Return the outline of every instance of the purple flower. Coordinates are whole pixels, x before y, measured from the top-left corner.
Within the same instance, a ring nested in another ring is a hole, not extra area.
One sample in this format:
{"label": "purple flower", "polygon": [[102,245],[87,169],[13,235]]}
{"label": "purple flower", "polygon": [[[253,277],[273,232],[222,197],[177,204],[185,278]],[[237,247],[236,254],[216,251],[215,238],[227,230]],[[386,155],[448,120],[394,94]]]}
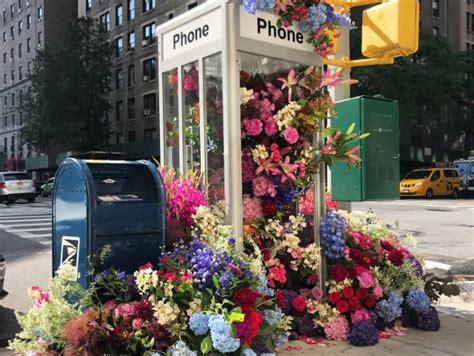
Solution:
{"label": "purple flower", "polygon": [[349,336],[350,343],[356,346],[370,346],[375,345],[378,341],[378,331],[375,325],[370,321],[364,321],[357,323],[353,324],[352,329]]}

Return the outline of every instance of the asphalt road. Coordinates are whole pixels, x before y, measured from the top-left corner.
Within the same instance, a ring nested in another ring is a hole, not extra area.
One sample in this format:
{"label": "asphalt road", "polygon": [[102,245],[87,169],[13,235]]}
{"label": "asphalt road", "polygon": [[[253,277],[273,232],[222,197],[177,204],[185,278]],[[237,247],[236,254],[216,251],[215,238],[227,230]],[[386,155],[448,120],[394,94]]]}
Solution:
{"label": "asphalt road", "polygon": [[[429,269],[438,269],[442,272],[455,274],[474,275],[474,200],[458,200],[440,199],[428,200],[410,199],[408,200],[353,203],[352,210],[373,210],[383,222],[394,226],[401,236],[411,233],[416,237],[418,244],[413,250],[417,255],[421,255],[427,260]],[[14,310],[25,311],[32,305],[27,296],[27,288],[33,285],[46,286],[51,273],[51,198],[38,198],[37,202],[30,204],[19,202],[9,206],[0,204],[0,253],[4,255],[7,262],[7,270],[5,288],[10,294],[0,302],[0,347],[4,346],[1,341],[13,336],[12,333],[17,327],[14,316]]]}

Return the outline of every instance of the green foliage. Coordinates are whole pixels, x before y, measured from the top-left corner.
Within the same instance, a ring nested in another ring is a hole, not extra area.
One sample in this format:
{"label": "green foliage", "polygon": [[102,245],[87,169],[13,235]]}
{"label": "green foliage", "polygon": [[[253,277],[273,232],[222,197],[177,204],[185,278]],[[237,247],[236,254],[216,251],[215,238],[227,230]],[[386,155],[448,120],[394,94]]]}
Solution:
{"label": "green foliage", "polygon": [[36,149],[46,151],[51,147],[57,145],[63,146],[67,149],[83,151],[106,148],[109,136],[109,124],[107,119],[110,109],[110,105],[104,96],[110,91],[110,75],[112,46],[108,39],[108,35],[95,20],[88,18],[79,18],[69,23],[62,40],[45,44],[44,49],[38,51],[30,78],[32,82],[32,91],[22,98],[22,104],[20,109],[25,119],[25,124],[21,131],[21,139],[33,145]]}
{"label": "green foliage", "polygon": [[403,296],[407,294],[412,288],[419,288],[423,289],[424,283],[422,279],[417,276],[416,272],[409,262],[405,262],[400,266],[387,265],[381,268],[377,274],[377,278],[384,292],[387,296],[389,292],[393,291]]}
{"label": "green foliage", "polygon": [[[441,141],[445,132],[451,136],[450,142],[464,135],[465,148],[467,154],[470,149],[474,149],[474,124],[473,115],[474,93],[474,56],[468,52],[455,52],[442,37],[421,33],[419,51],[408,57],[396,58],[394,65],[387,65],[353,68],[351,76],[358,79],[359,83],[351,87],[353,96],[360,95],[374,95],[381,94],[385,97],[399,101],[401,125],[419,122],[437,139]],[[351,48],[360,48],[360,29],[351,33]],[[355,49],[351,54],[355,59],[360,55]]]}

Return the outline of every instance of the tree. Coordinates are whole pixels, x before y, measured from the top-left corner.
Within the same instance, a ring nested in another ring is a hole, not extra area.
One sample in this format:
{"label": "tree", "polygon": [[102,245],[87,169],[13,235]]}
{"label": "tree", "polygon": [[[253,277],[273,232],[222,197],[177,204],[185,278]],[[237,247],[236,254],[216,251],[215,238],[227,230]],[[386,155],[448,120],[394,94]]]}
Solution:
{"label": "tree", "polygon": [[39,150],[48,152],[50,148],[59,145],[69,150],[81,151],[103,149],[108,146],[109,130],[108,116],[110,111],[110,105],[105,96],[110,90],[111,64],[112,46],[105,30],[92,18],[78,18],[69,23],[62,40],[45,44],[44,49],[38,51],[30,77],[32,84],[31,91],[23,97],[20,109],[25,119],[24,126],[21,130],[21,139]]}
{"label": "tree", "polygon": [[[380,94],[388,98],[399,101],[400,109],[401,125],[407,122],[420,121],[429,132],[448,133],[452,138],[459,137],[464,137],[465,154],[473,147],[473,125],[472,114],[473,92],[472,88],[473,66],[473,57],[471,53],[453,51],[449,44],[442,37],[421,33],[419,49],[417,53],[407,57],[397,58],[393,65],[354,68],[351,75],[359,80],[358,85],[353,87],[353,95],[373,95]],[[360,30],[356,30],[351,36],[352,58],[360,58]]]}

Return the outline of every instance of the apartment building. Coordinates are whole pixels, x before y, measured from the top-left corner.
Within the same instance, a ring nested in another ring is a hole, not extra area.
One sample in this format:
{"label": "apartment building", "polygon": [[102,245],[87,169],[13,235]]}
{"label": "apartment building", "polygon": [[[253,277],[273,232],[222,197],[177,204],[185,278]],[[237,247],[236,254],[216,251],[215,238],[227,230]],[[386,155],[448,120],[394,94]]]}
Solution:
{"label": "apartment building", "polygon": [[30,82],[27,75],[32,71],[34,58],[37,50],[42,48],[46,42],[57,40],[64,30],[67,21],[77,16],[77,0],[0,0],[0,109],[0,170],[21,170],[25,168],[25,159],[36,155],[30,146],[19,142],[19,131],[23,123],[23,118],[18,109],[23,96],[30,88]]}
{"label": "apartment building", "polygon": [[78,12],[80,16],[89,16],[97,19],[110,33],[110,37],[115,49],[112,72],[112,90],[109,96],[110,103],[113,109],[110,116],[111,129],[112,133],[111,140],[114,149],[125,153],[128,159],[159,157],[158,126],[159,128],[158,91],[157,44],[156,29],[159,25],[188,10],[193,8],[205,1],[174,0],[78,0]]}

